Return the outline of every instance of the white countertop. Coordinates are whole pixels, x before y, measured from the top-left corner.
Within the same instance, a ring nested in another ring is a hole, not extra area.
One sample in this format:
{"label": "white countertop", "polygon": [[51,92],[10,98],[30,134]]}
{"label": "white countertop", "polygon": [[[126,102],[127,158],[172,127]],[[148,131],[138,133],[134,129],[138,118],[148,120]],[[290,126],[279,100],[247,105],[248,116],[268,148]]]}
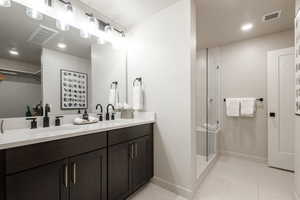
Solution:
{"label": "white countertop", "polygon": [[50,141],[68,138],[102,132],[117,129],[135,126],[145,124],[155,123],[155,120],[149,119],[118,119],[120,120],[98,122],[98,123],[86,125],[78,125],[68,124],[57,127],[44,128],[32,129],[18,129],[6,131],[3,135],[0,135],[0,150],[6,149],[28,145],[33,144]]}

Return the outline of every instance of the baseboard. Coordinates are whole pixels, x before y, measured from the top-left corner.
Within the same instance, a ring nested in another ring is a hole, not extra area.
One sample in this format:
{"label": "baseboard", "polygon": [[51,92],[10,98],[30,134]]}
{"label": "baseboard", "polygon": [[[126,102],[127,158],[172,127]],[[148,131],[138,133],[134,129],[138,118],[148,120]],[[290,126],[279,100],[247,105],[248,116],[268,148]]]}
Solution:
{"label": "baseboard", "polygon": [[151,181],[153,183],[161,187],[178,195],[184,197],[191,200],[193,193],[191,190],[179,185],[174,184],[158,177],[153,177]]}
{"label": "baseboard", "polygon": [[233,156],[242,158],[252,160],[257,162],[266,163],[267,161],[267,159],[263,157],[256,156],[240,153],[228,151],[221,151],[220,154],[223,155]]}
{"label": "baseboard", "polygon": [[214,158],[210,161],[208,165],[205,169],[197,179],[196,183],[195,183],[193,188],[194,188],[193,190],[194,192],[192,196],[192,200],[194,198],[201,185],[207,176],[213,168],[219,157],[219,154],[218,154],[214,156]]}
{"label": "baseboard", "polygon": [[294,199],[296,200],[300,200],[300,198],[297,192],[295,190],[294,195]]}

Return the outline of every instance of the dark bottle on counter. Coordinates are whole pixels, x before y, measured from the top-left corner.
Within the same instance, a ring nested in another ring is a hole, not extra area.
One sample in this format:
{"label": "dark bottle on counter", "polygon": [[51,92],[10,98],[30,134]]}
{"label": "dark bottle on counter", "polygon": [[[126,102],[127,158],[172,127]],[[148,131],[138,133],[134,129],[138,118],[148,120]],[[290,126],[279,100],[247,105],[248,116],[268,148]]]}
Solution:
{"label": "dark bottle on counter", "polygon": [[89,120],[89,116],[86,109],[85,110],[83,116],[84,121],[85,120]]}

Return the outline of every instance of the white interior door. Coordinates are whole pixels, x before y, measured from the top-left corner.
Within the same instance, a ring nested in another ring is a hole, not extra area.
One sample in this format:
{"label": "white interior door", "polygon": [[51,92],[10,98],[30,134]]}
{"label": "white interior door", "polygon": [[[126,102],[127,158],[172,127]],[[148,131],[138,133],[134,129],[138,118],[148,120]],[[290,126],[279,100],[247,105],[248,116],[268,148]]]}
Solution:
{"label": "white interior door", "polygon": [[282,49],[268,52],[268,92],[268,162],[269,166],[290,170],[294,170],[294,112],[295,108],[294,103],[295,85],[294,76],[295,78],[294,63],[294,48],[290,48],[286,49]]}

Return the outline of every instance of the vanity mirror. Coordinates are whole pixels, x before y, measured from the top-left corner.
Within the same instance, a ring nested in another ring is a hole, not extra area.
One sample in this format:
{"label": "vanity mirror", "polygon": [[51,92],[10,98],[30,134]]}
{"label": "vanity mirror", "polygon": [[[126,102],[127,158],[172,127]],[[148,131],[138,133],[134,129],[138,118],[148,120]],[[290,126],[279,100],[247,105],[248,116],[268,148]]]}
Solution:
{"label": "vanity mirror", "polygon": [[[34,116],[42,115],[42,107],[47,103],[51,105],[51,114],[76,114],[79,109],[88,109],[89,112],[94,112],[97,103],[105,105],[109,102],[109,91],[112,82],[118,82],[119,102],[125,102],[126,98],[126,51],[123,49],[118,49],[95,36],[88,35],[83,31],[71,26],[65,27],[55,19],[39,12],[31,13],[35,11],[13,1],[10,7],[0,7],[0,97],[0,118],[4,118]],[[104,29],[107,24],[96,21],[100,29]]]}

